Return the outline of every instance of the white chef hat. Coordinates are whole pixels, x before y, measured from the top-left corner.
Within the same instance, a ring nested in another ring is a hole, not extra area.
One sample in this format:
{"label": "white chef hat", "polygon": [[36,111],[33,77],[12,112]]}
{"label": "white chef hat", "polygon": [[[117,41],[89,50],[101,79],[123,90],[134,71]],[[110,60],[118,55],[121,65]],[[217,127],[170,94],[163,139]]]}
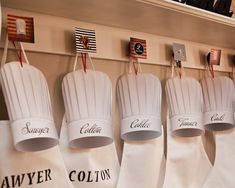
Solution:
{"label": "white chef hat", "polygon": [[117,84],[117,92],[119,107],[121,122],[121,135],[122,139],[127,140],[143,140],[152,139],[157,137],[161,135],[161,106],[162,92],[161,85],[159,79],[151,74],[141,73],[136,74],[126,74],[120,77]]}
{"label": "white chef hat", "polygon": [[69,143],[70,147],[77,148],[88,148],[104,146],[109,144],[113,142],[112,133],[112,128],[111,105],[111,82],[107,75],[103,73],[98,71],[88,70],[85,72],[82,70],[78,70],[67,74],[64,78],[62,84],[62,90],[65,107],[65,113],[67,121],[68,127],[68,131]]}
{"label": "white chef hat", "polygon": [[11,124],[11,130],[12,130],[15,148],[20,151],[37,151],[47,149],[54,146],[58,144],[58,139],[56,130],[54,124],[51,107],[50,101],[50,97],[46,80],[42,73],[37,69],[30,65],[25,63],[21,67],[19,62],[11,62],[4,65],[1,69],[1,80],[2,88],[8,112]]}
{"label": "white chef hat", "polygon": [[204,131],[202,121],[202,113],[203,103],[202,90],[199,82],[192,78],[188,77],[184,77],[180,78],[179,77],[175,77],[168,80],[166,84],[166,94],[168,102],[169,108],[169,116],[171,123],[171,129],[172,133],[178,136],[182,136],[186,137],[197,136],[201,135]]}
{"label": "white chef hat", "polygon": [[234,107],[233,109],[234,101],[234,86],[233,81],[229,78],[225,76],[220,76],[213,78],[209,77],[201,81],[203,91],[204,103],[204,122],[205,128],[209,130],[213,130],[217,131],[230,129],[234,127]]}

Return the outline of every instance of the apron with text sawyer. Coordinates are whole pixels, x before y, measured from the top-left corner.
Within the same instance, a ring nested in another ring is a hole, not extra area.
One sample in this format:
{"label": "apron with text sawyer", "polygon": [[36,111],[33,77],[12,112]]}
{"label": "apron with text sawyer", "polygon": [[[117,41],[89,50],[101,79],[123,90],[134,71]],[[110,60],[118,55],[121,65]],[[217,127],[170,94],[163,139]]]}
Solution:
{"label": "apron with text sawyer", "polygon": [[0,121],[0,183],[0,187],[3,188],[66,188],[72,188],[71,182],[69,180],[64,164],[63,159],[59,150],[58,145],[52,148],[47,150],[36,152],[20,152],[15,150],[11,133],[10,128],[10,121]]}
{"label": "apron with text sawyer", "polygon": [[61,130],[60,137],[60,147],[66,166],[67,170],[69,174],[69,178],[72,183],[74,187],[87,188],[116,188],[116,182],[118,177],[120,165],[119,164],[114,143],[110,144],[106,146],[89,149],[74,149],[69,147],[68,130],[68,126],[64,117]]}

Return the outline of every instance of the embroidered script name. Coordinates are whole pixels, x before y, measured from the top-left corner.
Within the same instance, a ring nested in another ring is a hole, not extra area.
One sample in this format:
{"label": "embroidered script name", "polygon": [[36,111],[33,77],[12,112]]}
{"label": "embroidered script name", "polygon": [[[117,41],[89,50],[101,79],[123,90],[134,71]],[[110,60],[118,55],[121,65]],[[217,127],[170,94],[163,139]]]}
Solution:
{"label": "embroidered script name", "polygon": [[179,118],[178,120],[180,124],[179,123],[179,127],[189,126],[192,127],[196,127],[198,123],[195,121],[193,122],[189,121],[189,118]]}
{"label": "embroidered script name", "polygon": [[151,125],[151,121],[150,123],[149,119],[145,119],[141,120],[138,119],[134,120],[132,123],[131,121],[130,128],[149,128]]}
{"label": "embroidered script name", "polygon": [[225,117],[225,114],[219,115],[217,112],[215,115],[214,113],[211,117],[211,121],[223,121]]}
{"label": "embroidered script name", "polygon": [[92,134],[101,133],[102,129],[101,127],[100,127],[96,124],[90,125],[92,124],[87,123],[83,125],[80,130],[80,134]]}
{"label": "embroidered script name", "polygon": [[77,181],[80,182],[93,182],[106,181],[112,178],[111,177],[110,170],[108,169],[104,169],[106,170],[87,171],[78,171],[74,170],[69,173],[69,178],[71,182]]}
{"label": "embroidered script name", "polygon": [[24,173],[17,175],[5,176],[3,180],[1,180],[1,188],[11,188],[20,187],[24,187],[27,185],[29,185],[40,184],[44,182],[50,181],[52,180],[51,175],[51,169],[45,169],[47,170],[42,170],[34,172]]}
{"label": "embroidered script name", "polygon": [[21,129],[21,133],[24,135],[29,134],[36,134],[40,135],[42,134],[49,133],[49,129],[48,127],[40,128],[33,128],[29,127],[32,125],[30,124],[32,123],[28,122],[24,125],[26,126]]}

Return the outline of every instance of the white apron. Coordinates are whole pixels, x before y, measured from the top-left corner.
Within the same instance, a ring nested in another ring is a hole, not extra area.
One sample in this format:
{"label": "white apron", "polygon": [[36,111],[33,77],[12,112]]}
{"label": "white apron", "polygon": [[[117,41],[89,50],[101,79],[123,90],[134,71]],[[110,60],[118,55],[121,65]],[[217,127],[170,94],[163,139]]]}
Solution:
{"label": "white apron", "polygon": [[75,188],[116,188],[117,179],[118,179],[120,165],[119,164],[117,155],[114,143],[107,146],[100,147],[91,149],[74,149],[69,147],[68,131],[68,127],[64,117],[61,130],[60,137],[60,147],[66,166],[69,176],[69,178]]}
{"label": "white apron", "polygon": [[59,150],[58,145],[52,148],[47,150],[36,152],[20,152],[15,150],[13,142],[12,135],[10,129],[10,121],[0,121],[0,187],[3,188],[72,188],[72,184],[69,180],[62,156]]}

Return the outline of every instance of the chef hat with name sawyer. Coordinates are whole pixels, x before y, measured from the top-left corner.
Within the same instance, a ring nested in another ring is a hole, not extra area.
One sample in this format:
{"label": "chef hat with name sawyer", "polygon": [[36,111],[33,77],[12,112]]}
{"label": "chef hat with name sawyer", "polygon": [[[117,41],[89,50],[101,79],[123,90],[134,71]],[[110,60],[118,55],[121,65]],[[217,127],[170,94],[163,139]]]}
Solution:
{"label": "chef hat with name sawyer", "polygon": [[120,113],[121,121],[121,135],[122,139],[127,140],[143,140],[152,139],[157,137],[161,135],[161,106],[162,92],[161,85],[159,79],[151,74],[143,73],[138,73],[137,75],[133,74],[125,74],[118,79],[117,88],[117,93]]}
{"label": "chef hat with name sawyer", "polygon": [[172,133],[178,136],[188,137],[197,136],[201,135],[204,131],[202,121],[202,111],[203,103],[202,90],[199,82],[193,78],[182,76],[184,77],[177,77],[171,78],[167,81],[166,86],[166,94],[168,102],[169,108],[169,116],[171,123],[171,129]]}
{"label": "chef hat with name sawyer", "polygon": [[14,140],[15,148],[20,151],[37,151],[47,149],[52,147],[58,144],[57,133],[54,124],[51,107],[50,101],[50,97],[46,80],[42,73],[36,68],[30,65],[25,63],[21,66],[19,62],[11,62],[4,65],[1,69],[1,80],[2,88],[11,124],[11,128]]}
{"label": "chef hat with name sawyer", "polygon": [[220,77],[215,77],[213,78],[209,77],[202,80],[201,83],[203,92],[204,102],[204,124],[206,129],[212,131],[212,130],[216,131],[220,131],[229,129],[234,128],[234,107],[233,109],[234,101],[234,86],[233,81],[229,78],[225,76],[218,76]]}
{"label": "chef hat with name sawyer", "polygon": [[93,70],[86,70],[86,72],[83,70],[79,70],[68,73],[64,78],[62,84],[62,90],[65,107],[65,115],[68,122],[68,131],[69,143],[70,147],[77,148],[88,148],[99,147],[107,145],[113,143],[112,133],[111,100],[111,82],[107,75],[101,72]]}

